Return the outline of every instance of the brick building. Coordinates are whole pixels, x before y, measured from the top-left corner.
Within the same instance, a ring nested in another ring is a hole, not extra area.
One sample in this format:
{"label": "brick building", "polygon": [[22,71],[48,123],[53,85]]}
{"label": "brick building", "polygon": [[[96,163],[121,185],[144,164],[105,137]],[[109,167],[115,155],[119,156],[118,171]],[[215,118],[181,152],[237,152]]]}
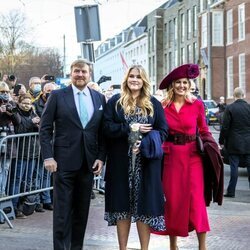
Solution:
{"label": "brick building", "polygon": [[200,4],[199,27],[199,41],[201,54],[200,55],[200,63],[202,71],[201,76],[201,90],[204,98],[214,98],[217,102],[220,96],[225,96],[228,103],[233,102],[233,92],[234,88],[239,87],[243,88],[246,93],[246,99],[250,101],[250,72],[247,70],[250,66],[250,0],[219,0],[211,1],[209,6],[209,1],[201,0]]}

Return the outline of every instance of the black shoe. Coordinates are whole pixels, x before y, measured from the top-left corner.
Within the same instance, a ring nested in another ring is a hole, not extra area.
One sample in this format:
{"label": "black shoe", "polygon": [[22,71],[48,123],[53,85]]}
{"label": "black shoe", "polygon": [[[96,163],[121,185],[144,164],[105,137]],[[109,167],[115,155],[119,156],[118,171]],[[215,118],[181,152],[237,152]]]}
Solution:
{"label": "black shoe", "polygon": [[92,191],[91,195],[91,199],[95,199],[96,197],[94,192]]}
{"label": "black shoe", "polygon": [[53,206],[52,203],[44,203],[43,206],[43,208],[47,210],[51,210],[52,211],[53,210]]}
{"label": "black shoe", "polygon": [[37,204],[36,208],[35,209],[36,212],[45,212],[45,210],[43,209],[41,204]]}
{"label": "black shoe", "polygon": [[24,215],[22,211],[18,210],[16,210],[15,213],[16,218],[19,219],[25,219],[28,217]]}
{"label": "black shoe", "polygon": [[233,198],[235,198],[235,195],[230,194],[226,193],[225,195],[224,193],[224,197]]}

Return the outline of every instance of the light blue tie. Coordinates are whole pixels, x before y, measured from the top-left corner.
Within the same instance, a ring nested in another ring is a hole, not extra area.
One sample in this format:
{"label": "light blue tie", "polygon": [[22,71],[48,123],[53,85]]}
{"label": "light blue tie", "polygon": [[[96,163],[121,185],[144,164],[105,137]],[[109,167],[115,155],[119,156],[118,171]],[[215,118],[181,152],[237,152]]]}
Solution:
{"label": "light blue tie", "polygon": [[85,94],[82,92],[78,92],[79,104],[79,113],[81,122],[83,127],[85,128],[85,127],[88,122],[88,114],[86,104],[85,104],[83,96]]}

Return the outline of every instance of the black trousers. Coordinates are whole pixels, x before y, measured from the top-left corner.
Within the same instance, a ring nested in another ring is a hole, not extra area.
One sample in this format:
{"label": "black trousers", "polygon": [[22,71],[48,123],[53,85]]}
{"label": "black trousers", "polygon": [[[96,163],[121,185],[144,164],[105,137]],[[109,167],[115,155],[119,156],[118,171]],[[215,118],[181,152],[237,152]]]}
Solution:
{"label": "black trousers", "polygon": [[53,190],[53,201],[54,205],[53,218],[53,238],[54,250],[81,250],[83,246],[83,242],[88,218],[91,195],[92,188],[93,184],[93,174],[86,169],[86,165],[84,169],[83,167],[76,171],[60,171],[53,173],[53,181],[54,185]]}

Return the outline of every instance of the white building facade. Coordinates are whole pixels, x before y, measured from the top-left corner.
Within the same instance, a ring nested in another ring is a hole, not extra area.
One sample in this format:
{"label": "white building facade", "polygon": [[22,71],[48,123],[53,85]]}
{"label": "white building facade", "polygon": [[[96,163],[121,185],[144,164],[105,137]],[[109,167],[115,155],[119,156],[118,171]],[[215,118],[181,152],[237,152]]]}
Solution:
{"label": "white building facade", "polygon": [[95,52],[96,61],[94,65],[94,79],[96,82],[103,76],[111,76],[111,81],[104,82],[100,84],[101,88],[104,90],[108,89],[111,85],[120,85],[123,80],[128,67],[134,64],[141,64],[147,71],[148,67],[148,52],[147,41],[148,41],[146,29],[147,20],[145,18],[138,21],[116,36],[110,39],[107,39],[105,42],[98,46]]}

